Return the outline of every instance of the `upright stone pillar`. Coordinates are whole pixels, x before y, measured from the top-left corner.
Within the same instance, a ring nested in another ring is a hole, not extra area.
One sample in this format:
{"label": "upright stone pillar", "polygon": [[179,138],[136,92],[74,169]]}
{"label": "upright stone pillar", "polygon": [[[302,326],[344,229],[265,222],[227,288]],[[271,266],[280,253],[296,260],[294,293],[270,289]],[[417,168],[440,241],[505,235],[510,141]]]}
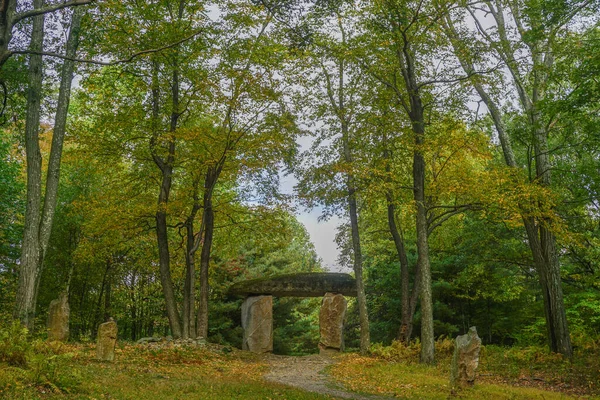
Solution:
{"label": "upright stone pillar", "polygon": [[66,342],[69,337],[69,322],[70,310],[68,300],[68,294],[65,292],[61,292],[58,298],[50,302],[47,325],[48,331],[48,341],[57,341]]}
{"label": "upright stone pillar", "polygon": [[96,354],[97,354],[97,359],[103,361],[113,361],[115,356],[115,350],[117,339],[117,324],[111,317],[111,320],[100,325],[98,331]]}
{"label": "upright stone pillar", "polygon": [[455,346],[451,368],[451,387],[454,388],[473,385],[475,380],[475,372],[478,366],[479,356],[481,345],[481,339],[479,338],[475,327],[471,327],[468,333],[457,337],[455,341]]}
{"label": "upright stone pillar", "polygon": [[257,353],[265,353],[273,351],[273,328],[272,305],[273,305],[272,296],[266,295],[264,296],[250,296],[242,303],[242,326],[244,330],[242,349]]}
{"label": "upright stone pillar", "polygon": [[344,323],[347,306],[347,302],[344,296],[340,294],[326,293],[323,298],[319,315],[320,335],[319,349],[321,354],[332,351],[337,352],[344,350],[344,340],[343,333]]}

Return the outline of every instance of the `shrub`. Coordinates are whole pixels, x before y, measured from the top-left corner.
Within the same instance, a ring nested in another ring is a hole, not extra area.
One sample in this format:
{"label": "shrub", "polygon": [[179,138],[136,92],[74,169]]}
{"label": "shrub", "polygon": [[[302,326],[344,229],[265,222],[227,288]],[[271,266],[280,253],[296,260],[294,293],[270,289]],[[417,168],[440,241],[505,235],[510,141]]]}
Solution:
{"label": "shrub", "polygon": [[28,340],[28,330],[17,321],[6,327],[0,326],[0,362],[5,362],[12,366],[23,367],[27,367],[27,356],[31,346],[30,342]]}

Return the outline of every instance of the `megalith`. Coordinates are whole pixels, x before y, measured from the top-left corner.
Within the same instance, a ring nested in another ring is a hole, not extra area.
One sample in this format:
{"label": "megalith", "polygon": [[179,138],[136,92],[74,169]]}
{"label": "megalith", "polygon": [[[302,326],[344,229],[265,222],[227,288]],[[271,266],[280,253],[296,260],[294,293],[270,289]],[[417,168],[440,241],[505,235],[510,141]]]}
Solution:
{"label": "megalith", "polygon": [[115,350],[117,339],[117,324],[111,317],[111,320],[100,325],[98,330],[97,345],[96,351],[97,359],[103,361],[113,361],[115,356]]}
{"label": "megalith", "polygon": [[242,303],[242,326],[244,330],[242,349],[257,353],[267,353],[273,351],[273,318],[272,314],[273,298],[269,295],[261,296],[250,296]]}
{"label": "megalith", "polygon": [[321,353],[329,351],[342,351],[344,347],[343,331],[346,311],[347,307],[347,302],[345,298],[342,294],[326,293],[323,298],[319,315],[320,335],[319,348]]}
{"label": "megalith", "polygon": [[47,319],[48,339],[50,341],[57,341],[66,342],[69,337],[69,323],[70,309],[68,301],[68,294],[65,292],[61,292],[58,298],[51,301],[49,308],[48,321]]}
{"label": "megalith", "polygon": [[468,333],[457,337],[455,341],[455,346],[451,368],[451,387],[456,388],[456,387],[473,386],[475,379],[475,373],[478,366],[479,356],[481,345],[481,339],[479,338],[475,327],[471,327]]}

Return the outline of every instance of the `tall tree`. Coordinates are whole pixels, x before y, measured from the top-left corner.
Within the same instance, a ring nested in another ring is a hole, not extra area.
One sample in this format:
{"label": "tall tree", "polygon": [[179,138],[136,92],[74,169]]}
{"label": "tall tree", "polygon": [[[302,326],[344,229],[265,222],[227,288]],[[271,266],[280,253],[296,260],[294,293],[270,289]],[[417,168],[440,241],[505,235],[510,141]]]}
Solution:
{"label": "tall tree", "polygon": [[[527,145],[532,148],[532,159],[527,161],[530,181],[546,189],[552,187],[552,150],[549,144],[549,136],[560,115],[544,112],[544,105],[552,100],[552,82],[556,59],[559,55],[562,37],[572,30],[578,30],[575,20],[593,5],[585,1],[560,6],[549,2],[534,4],[498,1],[483,1],[482,3],[465,7],[465,14],[474,24],[476,31],[471,33],[463,26],[458,24],[450,16],[445,19],[446,31],[454,47],[455,53],[465,71],[469,74],[486,61],[472,53],[475,45],[479,48],[479,56],[489,54],[507,68],[512,83],[511,88],[525,117],[528,131]],[[549,348],[570,358],[573,352],[568,327],[562,289],[559,252],[553,219],[546,213],[527,211],[532,209],[540,211],[548,206],[542,203],[525,205],[521,214],[543,295]],[[473,87],[486,105],[496,129],[506,164],[514,169],[519,166],[506,124],[506,118],[502,111],[504,105],[495,94],[497,88],[478,79],[472,79]],[[476,7],[481,7],[490,17],[483,23]],[[459,31],[472,39],[470,44],[460,39]]]}
{"label": "tall tree", "polygon": [[[44,13],[33,16],[34,21],[30,49],[30,84],[28,95],[26,130],[27,178],[27,203],[24,234],[15,315],[26,326],[33,328],[36,301],[42,267],[50,236],[56,205],[61,160],[74,66],[73,62],[79,43],[79,32],[83,9],[77,8],[72,15],[70,28],[66,46],[66,58],[63,64],[51,149],[45,186],[45,193],[42,207],[42,169],[39,145],[39,132],[42,91],[42,73],[43,67],[41,54],[32,54],[42,52],[43,38]],[[33,9],[42,9],[43,1],[35,1]]]}

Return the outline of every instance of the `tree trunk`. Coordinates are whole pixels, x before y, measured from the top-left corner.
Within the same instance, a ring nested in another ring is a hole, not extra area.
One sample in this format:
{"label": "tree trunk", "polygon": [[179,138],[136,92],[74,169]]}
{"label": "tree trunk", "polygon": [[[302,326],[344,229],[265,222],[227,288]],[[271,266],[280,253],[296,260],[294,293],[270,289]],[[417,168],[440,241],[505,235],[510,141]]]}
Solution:
{"label": "tree trunk", "polygon": [[[357,301],[359,310],[360,332],[360,348],[361,354],[365,354],[369,351],[370,343],[370,335],[368,315],[364,285],[362,259],[358,221],[355,180],[354,175],[348,171],[346,181],[347,197],[351,228],[352,244],[354,260],[354,269],[357,288]],[[353,161],[349,143],[349,131],[347,122],[342,118],[341,123],[343,150],[345,162],[350,166]],[[340,110],[343,109],[343,65],[341,62],[340,73]]]}
{"label": "tree trunk", "polygon": [[[40,238],[42,258],[45,256],[48,245],[54,217],[57,201],[58,188],[60,175],[60,167],[69,105],[74,69],[74,62],[70,60],[64,60],[63,67],[53,133],[51,151],[48,164],[44,202],[44,206],[40,230]],[[70,58],[75,58],[79,42],[81,20],[84,12],[83,8],[77,7],[73,12],[66,50],[66,56]]]}
{"label": "tree trunk", "polygon": [[413,315],[410,312],[410,298],[409,265],[402,235],[396,224],[395,217],[395,208],[392,193],[388,191],[386,194],[388,225],[391,235],[393,239],[400,264],[401,296],[401,320],[398,338],[401,342],[406,343],[410,342],[410,337],[409,332],[411,329]]}
{"label": "tree trunk", "polygon": [[[26,130],[27,176],[27,204],[25,228],[22,252],[16,316],[32,330],[34,319],[37,296],[45,254],[49,242],[56,206],[62,153],[74,67],[74,61],[64,60],[60,87],[47,174],[43,210],[41,210],[41,156],[39,146],[39,132],[42,73],[42,57],[38,55],[30,55],[30,87],[28,95]],[[73,14],[69,34],[66,45],[66,56],[70,58],[75,57],[79,41],[80,24],[83,12],[82,8],[77,8]],[[40,52],[42,49],[44,16],[34,16],[31,50]],[[35,0],[34,9],[43,7],[43,1]]]}
{"label": "tree trunk", "polygon": [[[550,221],[543,219],[539,221],[522,215],[522,219],[524,224],[543,295],[549,346],[551,351],[560,353],[568,357],[572,357],[572,349],[563,297],[559,263],[555,236],[548,227]],[[518,85],[517,69],[508,64],[515,82],[523,110],[527,113],[532,131],[536,171],[536,180],[541,186],[549,187],[551,183],[551,168],[547,140],[547,135],[537,104],[542,101],[549,70],[553,63],[553,55],[547,42],[545,52],[539,50],[540,43],[536,41],[536,45],[528,43],[532,52],[534,78],[531,97]],[[496,128],[502,148],[506,164],[511,167],[518,167],[510,140],[503,123],[501,111],[478,80],[473,80],[472,84],[486,105]],[[475,70],[473,64],[468,61],[458,39],[458,34],[449,17],[445,19],[446,27],[457,57],[466,73],[471,75]],[[499,28],[505,30],[503,10],[499,9],[493,13]],[[508,60],[513,58],[509,45],[504,51],[509,55]],[[507,44],[507,38],[503,36],[502,40]]]}
{"label": "tree trunk", "polygon": [[[12,53],[8,50],[8,46],[12,38],[13,22],[13,16],[16,10],[16,0],[4,0],[0,2],[0,69]],[[36,7],[34,2],[34,7]]]}
{"label": "tree trunk", "polygon": [[[409,265],[405,247],[404,240],[401,229],[399,229],[396,223],[394,198],[392,190],[388,189],[386,193],[387,211],[388,227],[394,243],[400,265],[400,270],[401,280],[400,284],[401,288],[401,321],[397,339],[404,343],[409,343],[412,331],[412,323],[415,309],[411,307],[410,281],[409,270]],[[390,155],[387,146],[387,137],[383,134],[383,140],[385,148],[383,156],[386,161],[385,169],[386,171],[386,182],[389,186],[392,184],[390,176],[391,172],[390,159]]]}
{"label": "tree trunk", "polygon": [[[548,340],[551,351],[560,353],[569,358],[573,356],[573,351],[566,316],[566,312],[564,304],[559,260],[556,248],[556,238],[550,228],[551,222],[549,217],[541,217],[537,225],[539,236],[536,234],[534,239],[531,224],[527,230],[530,246],[537,256],[534,257],[543,294]],[[534,130],[534,151],[536,167],[536,180],[544,187],[551,187],[551,166],[546,131],[542,125],[541,116],[535,102],[530,111],[531,124]],[[537,100],[535,95],[538,91],[534,91],[534,100]]]}
{"label": "tree trunk", "polygon": [[200,291],[199,306],[197,318],[197,338],[207,338],[208,332],[208,313],[209,291],[209,264],[214,231],[214,211],[212,201],[212,194],[221,170],[220,167],[210,166],[207,171],[205,181],[203,222],[204,228],[203,240],[200,261]]}
{"label": "tree trunk", "polygon": [[[194,192],[194,204],[185,224],[186,230],[186,273],[184,287],[184,300],[183,309],[184,321],[183,319],[184,338],[190,337],[194,339],[197,335],[195,312],[195,304],[196,300],[195,293],[195,255],[197,248],[196,238],[194,230],[194,223],[197,213],[200,208],[197,199],[197,185],[195,185]],[[198,235],[202,235],[201,231]]]}
{"label": "tree trunk", "polygon": [[[175,299],[170,267],[170,253],[168,239],[167,216],[167,208],[172,182],[172,178],[175,149],[175,139],[173,133],[176,128],[177,122],[176,110],[175,106],[178,102],[178,76],[175,68],[173,75],[172,91],[173,97],[173,111],[167,149],[168,153],[167,158],[163,160],[153,152],[154,161],[161,170],[162,176],[155,217],[156,221],[156,232],[159,255],[159,264],[160,276],[168,319],[173,337],[178,338],[182,335],[181,323]],[[158,65],[154,64],[153,73],[153,87],[152,91],[153,103],[153,135],[151,141],[151,147],[153,151],[158,137],[159,97],[157,74]]]}
{"label": "tree trunk", "polygon": [[425,130],[424,109],[420,95],[413,55],[409,43],[405,42],[403,48],[401,61],[403,77],[410,101],[410,109],[408,113],[412,124],[412,129],[415,136],[415,148],[413,152],[413,172],[414,198],[416,210],[417,251],[418,255],[417,266],[419,273],[421,316],[421,363],[431,364],[435,363],[435,341],[433,321],[433,310],[431,272],[429,254],[427,208],[425,194],[425,162],[421,148],[425,141]]}
{"label": "tree trunk", "polygon": [[[21,253],[19,279],[14,317],[20,320],[22,324],[30,329],[33,329],[35,314],[35,303],[37,282],[40,271],[40,263],[41,251],[39,239],[41,192],[41,175],[42,159],[39,144],[40,116],[40,108],[43,70],[42,61],[42,56],[31,54],[29,58],[29,86],[27,96],[27,109],[25,133],[25,143],[27,166],[27,200],[24,227],[24,234]],[[33,24],[31,40],[29,47],[31,51],[42,52],[43,40],[44,16],[40,15],[33,18]],[[34,8],[41,8],[44,0],[34,0]]]}

